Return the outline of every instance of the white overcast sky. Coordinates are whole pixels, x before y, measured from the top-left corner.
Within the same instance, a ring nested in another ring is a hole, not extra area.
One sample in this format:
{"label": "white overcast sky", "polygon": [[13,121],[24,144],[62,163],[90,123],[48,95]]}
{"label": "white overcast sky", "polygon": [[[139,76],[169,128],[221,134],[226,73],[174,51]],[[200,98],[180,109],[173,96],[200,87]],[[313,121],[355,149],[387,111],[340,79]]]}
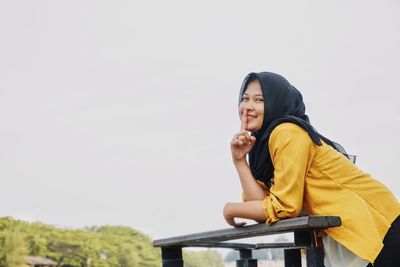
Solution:
{"label": "white overcast sky", "polygon": [[238,91],[244,76],[251,71],[270,71],[282,74],[303,93],[308,113],[315,128],[328,137],[341,143],[350,153],[358,155],[358,165],[390,188],[400,198],[399,152],[400,148],[400,85],[400,4],[399,0],[363,1],[147,1],[40,1],[0,0],[0,215],[72,228],[106,224],[131,226],[157,238],[227,227],[222,216],[223,204],[228,201],[240,201],[240,185],[231,160],[229,145],[230,139],[240,126],[237,108]]}

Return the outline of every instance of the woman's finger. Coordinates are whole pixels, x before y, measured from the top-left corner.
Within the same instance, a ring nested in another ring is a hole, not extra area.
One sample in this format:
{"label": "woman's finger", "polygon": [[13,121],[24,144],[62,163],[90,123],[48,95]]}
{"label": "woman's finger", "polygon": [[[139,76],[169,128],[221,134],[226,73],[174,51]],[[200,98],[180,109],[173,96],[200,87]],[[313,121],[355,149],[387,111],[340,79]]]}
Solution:
{"label": "woman's finger", "polygon": [[244,222],[235,222],[235,223],[234,227],[238,227],[236,228],[242,227],[248,223]]}
{"label": "woman's finger", "polygon": [[243,145],[243,141],[242,141],[238,139],[234,139],[233,141],[232,139],[231,145],[232,147],[236,146],[240,146]]}
{"label": "woman's finger", "polygon": [[241,127],[240,129],[242,130],[246,130],[247,128],[248,121],[247,118],[247,111],[245,108],[242,114]]}
{"label": "woman's finger", "polygon": [[226,221],[229,225],[234,226],[235,224],[234,220],[231,218],[225,218]]}
{"label": "woman's finger", "polygon": [[237,228],[242,227],[248,223],[244,222],[236,222],[234,218],[225,218],[226,222],[230,225]]}
{"label": "woman's finger", "polygon": [[250,141],[250,137],[249,133],[245,130],[241,130],[237,135],[237,138],[240,138],[241,136],[245,138],[246,141]]}
{"label": "woman's finger", "polygon": [[241,144],[243,143],[244,144],[248,144],[250,141],[250,137],[245,135],[246,134],[240,133],[236,134],[235,133],[234,139],[233,137],[232,142],[234,142],[236,140],[243,142],[239,144]]}
{"label": "woman's finger", "polygon": [[242,136],[238,136],[237,140],[238,138],[238,140],[244,142],[242,143],[246,143],[251,140],[248,140],[245,136],[241,135]]}
{"label": "woman's finger", "polygon": [[255,144],[256,140],[257,139],[253,136],[251,136],[250,138],[250,142],[253,146]]}

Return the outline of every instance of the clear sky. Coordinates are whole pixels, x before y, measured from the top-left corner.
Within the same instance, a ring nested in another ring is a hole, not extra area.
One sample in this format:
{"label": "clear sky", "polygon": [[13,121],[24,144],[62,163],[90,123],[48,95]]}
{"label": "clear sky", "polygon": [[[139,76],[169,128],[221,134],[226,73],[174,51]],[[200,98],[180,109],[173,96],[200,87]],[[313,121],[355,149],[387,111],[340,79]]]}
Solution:
{"label": "clear sky", "polygon": [[231,160],[229,142],[240,126],[237,108],[238,91],[244,76],[251,71],[270,71],[280,73],[302,92],[311,121],[316,129],[328,137],[341,143],[350,153],[358,155],[358,165],[390,188],[400,198],[399,152],[400,148],[400,85],[400,1],[369,1],[98,1],[40,1],[2,0],[0,7],[0,215],[68,227],[111,224],[131,226],[157,238],[227,227],[222,216],[223,205],[228,201],[240,201],[240,185]]}

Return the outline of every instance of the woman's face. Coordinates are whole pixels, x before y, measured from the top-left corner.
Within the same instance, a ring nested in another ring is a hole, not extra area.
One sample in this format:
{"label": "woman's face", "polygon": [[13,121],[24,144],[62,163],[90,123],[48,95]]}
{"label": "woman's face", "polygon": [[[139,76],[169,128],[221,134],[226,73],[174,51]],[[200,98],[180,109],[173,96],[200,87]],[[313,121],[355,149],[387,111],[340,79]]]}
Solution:
{"label": "woman's face", "polygon": [[242,122],[243,120],[243,114],[246,109],[247,112],[247,125],[246,130],[253,132],[258,131],[262,127],[264,112],[264,99],[260,84],[258,80],[253,80],[255,81],[250,82],[247,87],[243,95],[242,100],[239,106],[239,111]]}

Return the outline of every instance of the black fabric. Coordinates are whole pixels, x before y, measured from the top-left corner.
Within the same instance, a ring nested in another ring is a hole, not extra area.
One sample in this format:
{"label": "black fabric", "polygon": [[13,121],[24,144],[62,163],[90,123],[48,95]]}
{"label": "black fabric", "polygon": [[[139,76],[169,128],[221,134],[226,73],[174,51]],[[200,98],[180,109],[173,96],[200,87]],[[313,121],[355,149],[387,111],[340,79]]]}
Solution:
{"label": "black fabric", "polygon": [[340,152],[346,155],[345,150],[338,144],[326,138],[317,132],[310,123],[309,117],[305,113],[305,107],[301,93],[283,77],[277,74],[269,72],[262,72],[258,73],[249,73],[244,80],[240,91],[239,104],[242,100],[243,95],[249,83],[254,80],[258,80],[261,86],[264,99],[264,115],[262,128],[256,132],[252,132],[252,135],[256,137],[256,142],[249,154],[250,169],[255,178],[265,183],[266,185],[271,186],[271,180],[274,170],[269,151],[268,143],[270,135],[274,128],[280,124],[286,122],[290,122],[296,124],[308,132],[309,136],[316,145],[322,145],[321,140],[328,144]]}
{"label": "black fabric", "polygon": [[373,265],[369,263],[368,267],[396,267],[400,266],[400,254],[399,256],[400,250],[400,215],[391,225],[383,241],[384,246],[383,248],[377,257]]}

